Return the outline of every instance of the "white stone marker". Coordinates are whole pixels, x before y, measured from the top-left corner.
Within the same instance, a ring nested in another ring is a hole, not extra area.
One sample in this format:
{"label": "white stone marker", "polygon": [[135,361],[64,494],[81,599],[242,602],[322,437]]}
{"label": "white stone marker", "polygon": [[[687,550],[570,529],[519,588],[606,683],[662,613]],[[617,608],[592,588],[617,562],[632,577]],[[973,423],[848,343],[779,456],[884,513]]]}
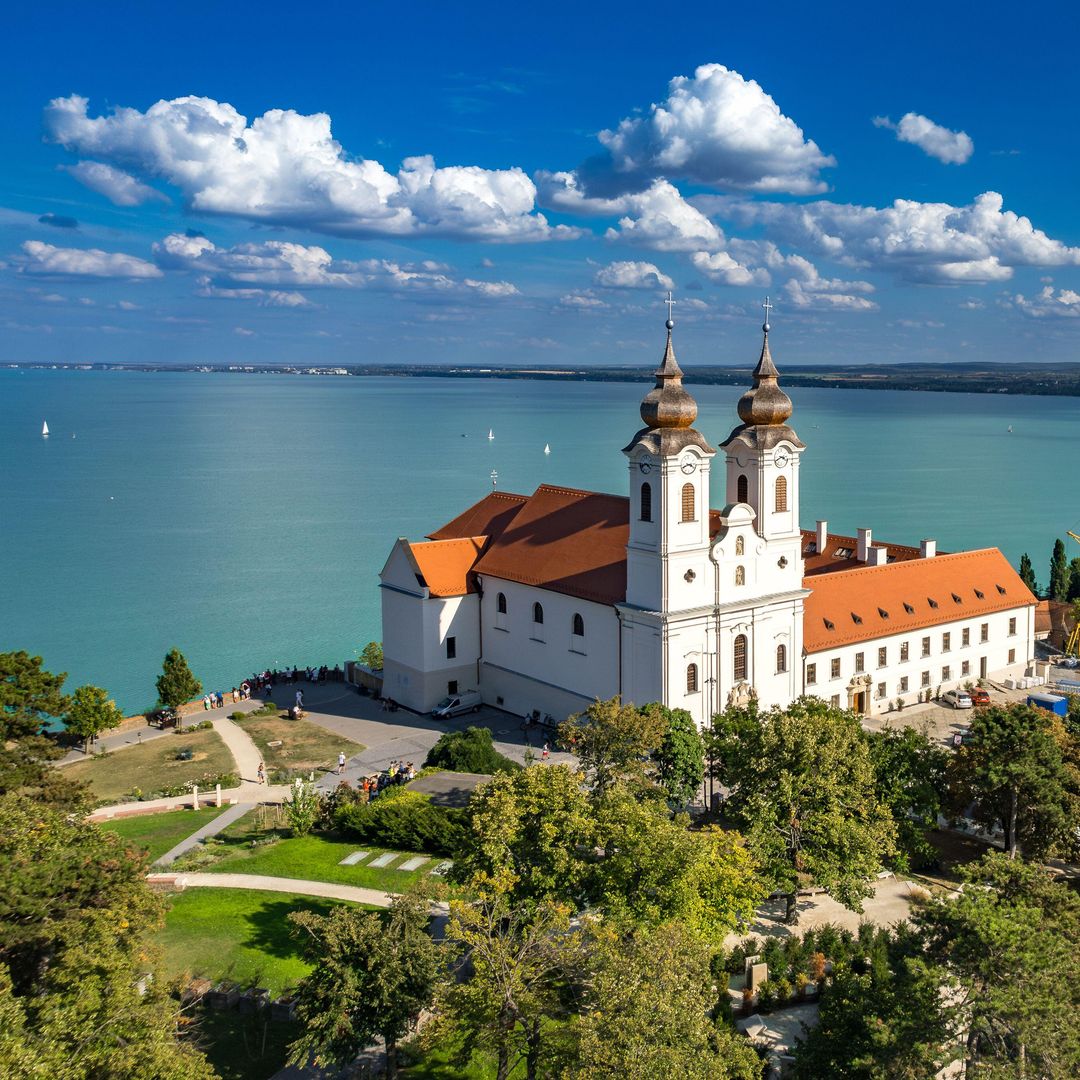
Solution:
{"label": "white stone marker", "polygon": [[368,851],[357,851],[348,855],[339,862],[339,865],[352,866],[357,864],[367,857]]}
{"label": "white stone marker", "polygon": [[399,857],[397,853],[387,852],[376,857],[369,865],[371,868],[382,868],[387,866],[392,862]]}
{"label": "white stone marker", "polygon": [[193,810],[199,810],[199,793],[197,785],[193,785]]}
{"label": "white stone marker", "polygon": [[412,871],[417,869],[429,860],[427,856],[415,856],[410,858],[405,862],[396,868],[403,871]]}

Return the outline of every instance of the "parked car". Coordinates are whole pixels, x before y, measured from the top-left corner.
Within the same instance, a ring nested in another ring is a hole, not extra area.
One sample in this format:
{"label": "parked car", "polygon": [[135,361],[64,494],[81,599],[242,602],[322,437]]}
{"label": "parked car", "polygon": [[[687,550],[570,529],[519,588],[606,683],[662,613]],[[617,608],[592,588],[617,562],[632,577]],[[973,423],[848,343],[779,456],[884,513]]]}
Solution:
{"label": "parked car", "polygon": [[446,720],[468,712],[478,712],[482,704],[481,696],[478,691],[468,690],[455,695],[451,695],[441,700],[431,712],[432,719]]}
{"label": "parked car", "polygon": [[1069,669],[1076,669],[1080,664],[1080,659],[1074,656],[1066,656],[1058,661],[1058,666]]}
{"label": "parked car", "polygon": [[942,703],[957,709],[965,709],[973,707],[973,701],[971,696],[966,691],[960,690],[950,690],[942,694],[940,699]]}
{"label": "parked car", "polygon": [[992,704],[989,692],[983,688],[977,688],[969,692],[973,706],[978,707],[988,706]]}

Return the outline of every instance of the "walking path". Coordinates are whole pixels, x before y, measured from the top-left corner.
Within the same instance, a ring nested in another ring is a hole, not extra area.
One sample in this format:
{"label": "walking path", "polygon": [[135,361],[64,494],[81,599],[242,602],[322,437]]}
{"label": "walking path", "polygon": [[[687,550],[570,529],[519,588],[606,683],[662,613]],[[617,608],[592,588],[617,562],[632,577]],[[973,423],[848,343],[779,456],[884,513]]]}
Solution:
{"label": "walking path", "polygon": [[241,788],[248,786],[255,786],[261,791],[265,791],[265,785],[260,785],[257,778],[259,765],[262,761],[261,753],[251,737],[235,723],[223,715],[212,718],[213,729],[219,735],[234,758],[237,773],[241,779]]}
{"label": "walking path", "polygon": [[317,881],[248,874],[191,872],[174,874],[157,873],[149,875],[147,879],[150,884],[167,885],[180,890],[196,887],[208,887],[242,889],[300,894],[354,902],[383,908],[388,907],[397,894],[359,887]]}
{"label": "walking path", "polygon": [[199,844],[205,838],[216,835],[250,811],[251,803],[237,803],[217,816],[210,822],[196,831],[153,862],[155,866],[167,866]]}

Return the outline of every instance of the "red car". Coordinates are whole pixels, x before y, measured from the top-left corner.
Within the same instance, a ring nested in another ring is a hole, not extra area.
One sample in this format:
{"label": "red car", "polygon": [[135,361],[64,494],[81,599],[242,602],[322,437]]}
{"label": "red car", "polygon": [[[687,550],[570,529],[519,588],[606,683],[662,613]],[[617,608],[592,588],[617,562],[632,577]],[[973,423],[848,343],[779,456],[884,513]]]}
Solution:
{"label": "red car", "polygon": [[991,705],[991,699],[988,691],[982,688],[977,688],[970,691],[969,695],[972,701],[973,707],[983,707]]}

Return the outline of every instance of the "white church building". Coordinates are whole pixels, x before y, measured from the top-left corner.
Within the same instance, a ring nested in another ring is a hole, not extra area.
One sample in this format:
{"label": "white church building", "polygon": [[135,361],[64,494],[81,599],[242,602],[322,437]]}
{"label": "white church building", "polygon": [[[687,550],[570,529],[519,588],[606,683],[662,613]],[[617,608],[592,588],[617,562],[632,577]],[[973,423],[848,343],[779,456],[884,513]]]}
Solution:
{"label": "white church building", "polygon": [[422,713],[448,695],[477,689],[485,702],[521,716],[537,709],[560,720],[614,694],[639,705],[655,701],[688,710],[699,723],[753,693],[766,706],[784,706],[805,693],[869,716],[972,681],[1023,676],[1033,662],[1035,598],[996,547],[943,555],[929,539],[914,547],[881,542],[864,528],[854,537],[831,535],[824,519],[812,531],[800,528],[800,468],[805,446],[789,423],[793,410],[770,354],[768,322],[752,386],[737,403],[740,422],[716,449],[693,425],[698,411],[675,358],[669,318],[663,359],[639,410],[644,425],[623,449],[629,473],[626,496],[544,485],[528,496],[495,490],[420,542],[398,539],[381,573],[385,696]]}

